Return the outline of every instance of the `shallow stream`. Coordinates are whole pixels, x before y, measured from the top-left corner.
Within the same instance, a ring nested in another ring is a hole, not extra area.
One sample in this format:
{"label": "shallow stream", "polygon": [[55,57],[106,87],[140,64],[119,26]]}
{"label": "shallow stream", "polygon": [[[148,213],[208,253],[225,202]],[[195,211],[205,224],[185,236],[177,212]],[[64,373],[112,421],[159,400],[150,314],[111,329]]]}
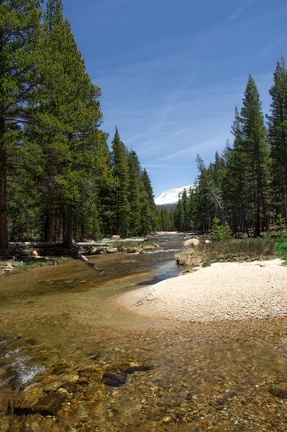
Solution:
{"label": "shallow stream", "polygon": [[160,249],[153,253],[135,254],[98,255],[93,258],[104,272],[98,272],[79,261],[70,261],[56,266],[35,268],[18,274],[1,275],[0,283],[0,431],[72,431],[113,432],[160,431],[287,431],[287,338],[286,319],[274,319],[206,324],[151,320],[129,313],[116,302],[121,293],[177,275],[181,270],[176,265],[174,254],[183,239],[180,235],[159,237]]}

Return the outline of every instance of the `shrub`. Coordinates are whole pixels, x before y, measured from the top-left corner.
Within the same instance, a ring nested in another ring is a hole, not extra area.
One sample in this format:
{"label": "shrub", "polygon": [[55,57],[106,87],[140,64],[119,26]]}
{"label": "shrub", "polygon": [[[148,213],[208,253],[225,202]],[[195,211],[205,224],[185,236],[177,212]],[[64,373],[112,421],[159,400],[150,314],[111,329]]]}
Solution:
{"label": "shrub", "polygon": [[282,260],[287,261],[287,238],[285,237],[286,238],[282,238],[278,241],[276,241],[276,248],[278,252],[278,254]]}
{"label": "shrub", "polygon": [[219,219],[218,218],[214,218],[213,221],[211,231],[212,229],[212,236],[214,241],[223,241],[232,238],[232,232],[227,222],[221,223]]}
{"label": "shrub", "polygon": [[280,214],[279,214],[276,221],[276,225],[278,226],[279,233],[281,241],[283,241],[284,236],[286,236],[286,230],[287,228],[285,218]]}

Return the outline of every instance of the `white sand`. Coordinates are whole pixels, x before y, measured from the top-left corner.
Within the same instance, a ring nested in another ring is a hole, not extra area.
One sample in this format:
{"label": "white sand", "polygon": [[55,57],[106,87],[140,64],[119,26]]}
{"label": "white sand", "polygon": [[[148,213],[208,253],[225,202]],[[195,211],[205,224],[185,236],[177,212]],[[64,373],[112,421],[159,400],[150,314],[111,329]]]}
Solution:
{"label": "white sand", "polygon": [[227,320],[237,320],[249,318],[264,318],[270,316],[287,316],[287,267],[282,266],[282,261],[278,259],[270,261],[259,261],[248,263],[218,263],[181,276],[163,281],[157,284],[130,292],[120,297],[119,302],[133,312],[147,317],[185,321],[205,322]]}

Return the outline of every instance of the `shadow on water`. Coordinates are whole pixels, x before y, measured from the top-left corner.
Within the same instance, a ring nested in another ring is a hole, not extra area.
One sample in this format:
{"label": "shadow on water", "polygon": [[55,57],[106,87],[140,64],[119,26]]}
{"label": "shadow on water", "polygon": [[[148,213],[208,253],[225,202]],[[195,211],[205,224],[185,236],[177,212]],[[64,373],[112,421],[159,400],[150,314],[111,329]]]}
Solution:
{"label": "shadow on water", "polygon": [[158,266],[156,269],[157,274],[152,278],[147,281],[138,283],[137,286],[152,285],[156,284],[164,280],[170,279],[175,277],[181,274],[182,270],[176,263],[175,259],[168,261]]}

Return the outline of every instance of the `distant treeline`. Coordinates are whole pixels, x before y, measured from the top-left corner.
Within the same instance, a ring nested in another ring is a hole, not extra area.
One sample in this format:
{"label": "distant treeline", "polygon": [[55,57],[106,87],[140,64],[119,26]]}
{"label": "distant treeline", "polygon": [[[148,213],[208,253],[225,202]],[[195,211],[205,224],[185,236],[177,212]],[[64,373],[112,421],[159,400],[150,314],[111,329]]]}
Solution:
{"label": "distant treeline", "polygon": [[86,70],[85,64],[74,38],[69,22],[63,16],[63,6],[61,0],[48,0],[43,8],[41,0],[3,0],[0,5],[1,39],[0,48],[1,58],[0,69],[0,250],[7,250],[8,241],[33,240],[62,241],[69,247],[73,239],[98,238],[104,235],[118,234],[122,236],[146,234],[155,228],[156,212],[151,184],[146,170],[142,169],[135,151],[128,151],[116,130],[110,151],[107,141],[109,135],[100,129],[103,116],[99,101],[101,89],[93,84]]}
{"label": "distant treeline", "polygon": [[235,109],[235,118],[231,129],[234,139],[232,144],[228,142],[222,154],[215,152],[215,161],[206,166],[198,154],[197,159],[199,174],[194,187],[184,192],[174,211],[169,212],[161,210],[162,223],[166,226],[173,225],[178,231],[197,231],[206,232],[210,231],[214,219],[218,218],[222,223],[227,222],[234,233],[241,231],[253,236],[259,236],[263,230],[268,230],[271,224],[286,225],[287,217],[287,73],[285,60],[282,56],[277,62],[272,86],[270,90],[271,102],[269,114],[265,116],[262,111],[260,97],[254,78],[249,75],[241,110]]}

